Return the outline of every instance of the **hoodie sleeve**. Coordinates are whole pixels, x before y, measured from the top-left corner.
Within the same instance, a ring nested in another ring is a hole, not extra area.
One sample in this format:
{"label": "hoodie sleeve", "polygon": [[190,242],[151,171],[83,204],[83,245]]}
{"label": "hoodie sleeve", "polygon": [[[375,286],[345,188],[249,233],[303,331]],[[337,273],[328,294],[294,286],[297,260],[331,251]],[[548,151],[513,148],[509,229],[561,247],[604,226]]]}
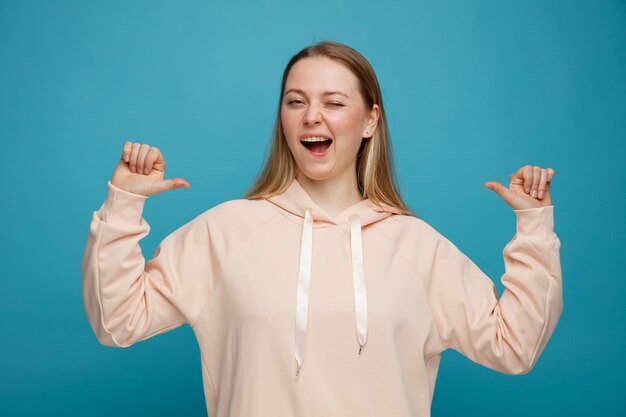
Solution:
{"label": "hoodie sleeve", "polygon": [[516,210],[516,234],[503,250],[505,271],[500,280],[506,288],[499,299],[494,283],[465,255],[453,244],[443,236],[439,236],[429,273],[431,278],[427,294],[436,326],[444,347],[455,349],[475,362],[497,371],[508,374],[521,374],[529,372],[535,364],[551,336],[561,315],[563,306],[560,255],[560,242],[554,231],[553,213],[554,205],[539,208]]}
{"label": "hoodie sleeve", "polygon": [[216,279],[216,262],[211,255],[209,237],[206,222],[202,214],[169,235],[159,244],[152,259],[146,263],[138,242],[150,232],[150,225],[141,217],[146,197],[117,188],[109,180],[107,198],[98,211],[93,212],[82,262],[82,290],[84,307],[90,324],[99,341],[106,346],[127,347],[137,342],[178,327],[184,323],[192,323],[200,314],[214,288]]}

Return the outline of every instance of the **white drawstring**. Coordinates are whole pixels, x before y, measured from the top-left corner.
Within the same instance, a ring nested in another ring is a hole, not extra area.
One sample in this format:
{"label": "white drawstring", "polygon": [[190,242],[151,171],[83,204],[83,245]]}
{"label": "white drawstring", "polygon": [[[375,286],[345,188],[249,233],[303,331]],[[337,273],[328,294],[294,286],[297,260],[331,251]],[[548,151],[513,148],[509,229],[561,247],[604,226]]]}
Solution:
{"label": "white drawstring", "polygon": [[299,376],[303,358],[305,346],[305,342],[308,320],[308,311],[309,289],[311,269],[312,245],[312,217],[308,208],[305,213],[302,235],[300,261],[296,306],[296,348],[295,355],[297,363],[297,371],[296,376]]}
{"label": "white drawstring", "polygon": [[364,280],[364,274],[362,244],[361,227],[358,215],[354,214],[350,217],[351,225],[351,237],[352,259],[353,278],[355,301],[356,323],[356,329],[359,345],[360,345],[358,353],[360,357],[361,351],[367,340],[368,324],[366,294],[366,290]]}
{"label": "white drawstring", "polygon": [[[313,221],[310,211],[306,209],[303,225],[296,305],[296,345],[295,356],[297,363],[297,369],[296,376],[299,376],[303,360],[308,322],[308,306],[312,256],[312,237]],[[366,294],[364,277],[361,225],[358,215],[354,214],[350,217],[351,227],[351,240],[353,281],[355,300],[356,330],[359,346],[358,356],[367,341],[368,324]]]}

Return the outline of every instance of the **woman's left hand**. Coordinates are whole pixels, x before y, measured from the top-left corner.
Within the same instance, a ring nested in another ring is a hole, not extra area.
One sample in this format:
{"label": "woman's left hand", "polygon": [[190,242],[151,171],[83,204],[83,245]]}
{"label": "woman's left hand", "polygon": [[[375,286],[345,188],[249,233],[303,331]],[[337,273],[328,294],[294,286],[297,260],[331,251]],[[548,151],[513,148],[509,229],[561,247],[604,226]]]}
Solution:
{"label": "woman's left hand", "polygon": [[550,193],[550,184],[555,174],[554,168],[541,168],[537,166],[526,165],[518,170],[510,176],[510,183],[508,188],[496,181],[485,182],[484,186],[496,192],[508,204],[515,210],[535,208],[543,207],[552,205]]}

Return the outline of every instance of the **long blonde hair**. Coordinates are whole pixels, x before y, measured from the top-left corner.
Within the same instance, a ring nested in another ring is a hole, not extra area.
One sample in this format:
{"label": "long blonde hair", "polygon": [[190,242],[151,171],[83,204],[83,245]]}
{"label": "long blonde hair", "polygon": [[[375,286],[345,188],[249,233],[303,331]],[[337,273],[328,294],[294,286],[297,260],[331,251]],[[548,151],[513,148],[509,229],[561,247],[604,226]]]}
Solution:
{"label": "long blonde hair", "polygon": [[286,80],[291,69],[296,62],[309,57],[326,57],[342,64],[354,74],[359,82],[359,89],[367,108],[372,108],[375,103],[379,105],[379,118],[376,130],[372,137],[363,139],[357,155],[356,172],[359,191],[363,198],[368,198],[376,205],[386,204],[395,208],[403,214],[417,217],[402,200],[396,186],[391,154],[390,139],[380,88],[374,71],[370,64],[360,53],[344,44],[329,41],[325,41],[305,48],[291,58],[283,73],[277,114],[274,126],[271,150],[263,168],[254,183],[243,197],[247,199],[261,199],[284,192],[296,176],[298,168],[286,141],[280,115]]}

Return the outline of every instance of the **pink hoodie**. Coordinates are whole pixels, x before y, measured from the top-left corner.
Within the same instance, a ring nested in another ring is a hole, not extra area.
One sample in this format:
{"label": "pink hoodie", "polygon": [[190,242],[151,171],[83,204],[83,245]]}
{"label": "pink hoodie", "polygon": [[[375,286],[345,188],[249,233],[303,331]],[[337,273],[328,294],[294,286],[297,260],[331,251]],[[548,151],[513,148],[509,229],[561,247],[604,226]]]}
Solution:
{"label": "pink hoodie", "polygon": [[333,217],[322,211],[295,179],[287,191],[266,200],[230,200],[209,209],[163,239],[151,260],[146,263],[138,243],[151,229],[141,215],[146,197],[122,190],[109,183],[107,200],[93,215],[82,264],[84,305],[91,326],[102,345],[124,347],[187,323],[193,328],[200,347],[205,398],[209,417],[429,416],[441,352],[451,347],[476,362],[499,372],[514,374],[526,373],[534,366],[555,328],[563,308],[559,240],[553,230],[553,206],[516,211],[516,234],[503,250],[506,273],[500,278],[506,289],[499,299],[493,282],[453,244],[420,218],[398,214],[392,207],[380,208],[365,199]]}

